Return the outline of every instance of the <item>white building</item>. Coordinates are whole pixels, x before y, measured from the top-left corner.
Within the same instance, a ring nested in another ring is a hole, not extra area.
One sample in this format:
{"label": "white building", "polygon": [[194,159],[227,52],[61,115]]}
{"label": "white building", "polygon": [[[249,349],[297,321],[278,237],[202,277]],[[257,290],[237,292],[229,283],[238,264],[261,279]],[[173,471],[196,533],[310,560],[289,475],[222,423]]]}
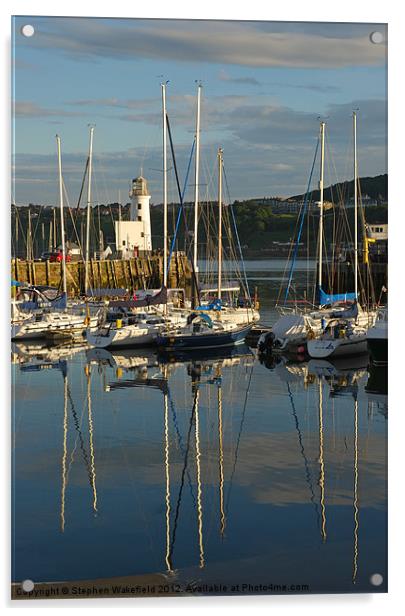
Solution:
{"label": "white building", "polygon": [[375,223],[373,224],[366,224],[367,235],[370,239],[377,240],[388,240],[388,223]]}
{"label": "white building", "polygon": [[141,176],[132,180],[132,188],[129,194],[131,201],[129,221],[121,221],[115,222],[115,232],[116,248],[117,252],[121,253],[123,258],[129,258],[138,254],[152,251],[150,209],[149,204],[151,197],[148,193],[148,188],[146,179]]}

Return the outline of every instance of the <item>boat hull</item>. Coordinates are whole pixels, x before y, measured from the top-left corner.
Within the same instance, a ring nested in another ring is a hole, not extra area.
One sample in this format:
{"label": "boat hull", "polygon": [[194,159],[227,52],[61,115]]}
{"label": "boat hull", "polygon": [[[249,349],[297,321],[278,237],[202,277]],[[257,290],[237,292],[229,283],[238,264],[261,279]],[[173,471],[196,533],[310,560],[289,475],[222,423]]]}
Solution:
{"label": "boat hull", "polygon": [[90,346],[98,348],[131,348],[151,345],[155,342],[156,333],[147,328],[141,328],[133,326],[128,326],[118,329],[111,329],[104,332],[87,330],[86,335],[87,341]]}
{"label": "boat hull", "polygon": [[[11,330],[11,339],[16,341],[21,340],[36,340],[48,338],[65,338],[72,334],[77,335],[84,334],[86,328],[83,317],[75,318],[67,318],[65,322],[41,321],[32,321],[29,319],[20,324],[13,324]],[[97,320],[92,317],[91,324],[96,324]]]}
{"label": "boat hull", "polygon": [[340,357],[367,353],[367,340],[365,335],[357,337],[357,339],[343,339],[329,340],[315,339],[307,341],[307,349],[309,356],[313,358],[324,359],[330,357]]}
{"label": "boat hull", "polygon": [[233,330],[222,332],[213,332],[196,335],[191,334],[161,335],[157,336],[156,341],[157,346],[161,349],[170,350],[174,349],[179,350],[185,349],[189,350],[208,349],[213,349],[223,347],[232,346],[243,343],[252,326],[252,324],[245,327]]}

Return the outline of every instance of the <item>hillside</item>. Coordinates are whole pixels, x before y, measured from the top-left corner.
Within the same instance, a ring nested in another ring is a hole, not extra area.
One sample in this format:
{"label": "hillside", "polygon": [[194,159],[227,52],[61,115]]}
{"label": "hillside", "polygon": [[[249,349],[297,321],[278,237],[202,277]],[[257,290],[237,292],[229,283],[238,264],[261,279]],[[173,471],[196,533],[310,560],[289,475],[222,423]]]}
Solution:
{"label": "hillside", "polygon": [[[277,212],[277,204],[286,202],[278,200],[263,200],[251,199],[243,201],[234,201],[233,208],[240,240],[246,256],[256,256],[273,253],[281,254],[288,249],[288,243],[295,237],[299,206],[297,202],[295,211]],[[363,195],[367,195],[379,204],[366,206],[364,210],[366,220],[370,223],[386,223],[388,218],[387,193],[387,174],[369,178],[361,178],[360,182]],[[39,256],[41,252],[48,249],[50,224],[53,219],[53,211],[51,207],[30,205],[34,250],[35,255]],[[114,203],[107,206],[100,205],[101,214],[99,218],[97,207],[93,207],[93,221],[91,235],[92,250],[97,250],[98,217],[100,221],[105,243],[114,246],[115,238],[113,221],[118,219],[118,204]],[[12,252],[22,257],[26,254],[26,241],[28,221],[28,207],[18,207],[19,226],[16,234],[15,208],[12,208]],[[158,204],[151,207],[152,240],[154,248],[161,248],[163,244],[163,204]],[[310,247],[310,253],[315,255],[318,228],[317,211],[311,209],[307,222],[304,226],[302,239],[303,245]],[[345,200],[349,200],[353,190],[353,181],[340,183],[325,189],[325,200],[339,202],[338,195],[343,193]],[[170,204],[168,210],[168,225],[170,238],[172,239],[178,210],[178,204]],[[85,210],[81,208],[76,223],[77,235],[83,239],[85,232]],[[332,237],[334,222],[334,215],[332,211],[326,211],[324,223],[327,236]],[[77,241],[77,237],[72,227],[71,217],[66,215],[65,220],[66,235],[69,240]],[[185,227],[183,219],[180,225],[176,249],[182,249],[185,245]],[[193,204],[186,206],[189,231],[193,228]],[[129,220],[129,204],[122,207],[122,220]],[[206,240],[204,226],[200,225],[200,245],[204,244]],[[349,224],[353,226],[353,209],[348,209]],[[311,201],[316,201],[319,197],[319,190],[311,194]],[[304,195],[296,195],[288,201],[302,201]],[[59,216],[55,222],[59,230]],[[191,233],[186,243],[190,245]]]}
{"label": "hillside", "polygon": [[[364,177],[359,179],[362,194],[367,195],[372,199],[385,203],[388,199],[388,174],[384,174],[373,177]],[[345,199],[349,199],[353,197],[354,189],[353,191],[354,182],[352,180],[335,184],[324,189],[324,199],[330,201],[336,201],[338,195],[343,195]],[[306,195],[303,194],[290,197],[291,200],[302,200]],[[319,190],[317,190],[312,192],[312,197],[315,201],[319,199]]]}

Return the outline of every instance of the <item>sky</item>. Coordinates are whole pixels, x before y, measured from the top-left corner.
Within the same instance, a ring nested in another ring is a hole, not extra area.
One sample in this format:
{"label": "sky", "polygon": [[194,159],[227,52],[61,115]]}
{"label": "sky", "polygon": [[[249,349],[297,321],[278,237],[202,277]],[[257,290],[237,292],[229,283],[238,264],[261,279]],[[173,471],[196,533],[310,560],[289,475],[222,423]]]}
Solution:
{"label": "sky", "polygon": [[[201,198],[216,199],[216,152],[222,146],[227,183],[226,200],[292,195],[305,192],[319,131],[320,117],[327,125],[325,184],[352,179],[352,110],[357,109],[359,175],[372,176],[387,172],[386,26],[382,24],[305,23],[250,21],[212,21],[42,17],[16,17],[13,21],[13,199],[19,206],[28,203],[54,204],[58,201],[56,134],[61,136],[63,173],[70,205],[77,203],[88,149],[89,124],[94,125],[94,168],[93,197],[95,202],[127,201],[130,180],[141,173],[148,179],[152,203],[162,202],[162,148],[161,83],[167,81],[167,105],[181,182],[183,186],[194,137],[197,83],[202,83],[201,130]],[[173,166],[169,161],[169,200],[177,200]],[[35,34],[29,38],[22,36],[21,27],[28,23],[35,27]],[[382,44],[372,44],[369,33],[379,31],[385,36]],[[192,200],[194,178],[191,172],[185,197]]]}

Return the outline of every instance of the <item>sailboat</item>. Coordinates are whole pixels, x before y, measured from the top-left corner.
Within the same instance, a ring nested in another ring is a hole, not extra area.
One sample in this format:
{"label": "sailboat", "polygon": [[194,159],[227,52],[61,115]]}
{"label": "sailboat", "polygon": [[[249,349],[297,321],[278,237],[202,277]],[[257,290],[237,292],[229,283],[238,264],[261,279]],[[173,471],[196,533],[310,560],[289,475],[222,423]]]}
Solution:
{"label": "sailboat", "polygon": [[[167,309],[168,298],[167,287],[168,278],[167,229],[167,125],[166,102],[166,83],[161,83],[162,97],[163,151],[163,198],[164,214],[163,285],[161,289],[154,295],[147,294],[142,298],[134,300],[120,300],[109,303],[109,313],[100,319],[96,329],[88,328],[86,335],[87,340],[90,345],[97,348],[126,347],[134,347],[150,345],[154,343],[157,335],[169,328],[175,328],[186,325],[188,313],[181,310],[173,310],[169,313]],[[157,307],[163,308],[163,312],[158,311]]]}
{"label": "sailboat", "polygon": [[[311,358],[327,358],[331,357],[355,355],[367,352],[367,324],[360,324],[357,317],[355,321],[345,318],[331,320],[319,337],[307,341],[307,351]],[[355,111],[353,111],[353,134],[354,156],[354,217],[355,221],[354,228],[354,279],[355,283],[354,294],[354,304],[357,308],[358,296],[358,206],[357,183],[357,116]],[[322,249],[322,236],[320,236],[320,249],[319,258],[321,261]],[[320,276],[319,283],[319,290],[321,291],[322,280]]]}
{"label": "sailboat", "polygon": [[[258,345],[262,352],[269,348],[273,352],[289,353],[293,354],[297,353],[301,354],[306,352],[307,339],[317,337],[322,333],[324,320],[336,317],[347,309],[346,303],[326,309],[325,306],[332,303],[333,299],[322,292],[323,258],[323,249],[322,245],[324,210],[324,169],[325,147],[325,130],[326,124],[322,121],[320,125],[320,132],[308,184],[307,192],[308,196],[319,145],[320,145],[319,201],[317,205],[319,209],[319,234],[318,275],[319,309],[315,311],[307,312],[296,309],[292,311],[283,307],[281,316],[272,327],[272,331],[261,338]],[[285,295],[285,301],[287,301],[298,243],[298,238]],[[339,298],[340,301],[346,302],[350,297],[346,295]],[[305,211],[303,211],[301,221],[301,233]],[[307,196],[305,206],[307,205]]]}
{"label": "sailboat", "polygon": [[[236,301],[236,296],[240,294],[241,288],[241,282],[235,281],[221,282],[221,289],[222,297],[215,297],[218,288],[209,282],[204,284],[200,279],[198,262],[199,256],[199,219],[199,189],[200,183],[199,170],[200,152],[201,98],[202,84],[198,83],[197,92],[195,146],[195,160],[194,209],[193,255],[193,262],[195,270],[195,286],[198,286],[198,294],[201,298],[201,304],[194,310],[207,312],[210,317],[215,319],[220,311],[222,317],[228,321],[240,325],[254,322],[260,320],[260,315],[250,296],[246,279],[245,281],[245,299]],[[243,261],[240,245],[240,259]]]}
{"label": "sailboat", "polygon": [[[254,323],[239,325],[222,315],[220,309],[216,317],[212,318],[203,311],[197,310],[189,315],[187,325],[157,336],[156,341],[159,348],[168,350],[177,349],[188,349],[211,348],[230,346],[243,343]],[[218,271],[217,300],[221,303],[222,291],[222,186],[223,151],[220,147],[217,155],[218,165]]]}
{"label": "sailboat", "polygon": [[56,134],[58,165],[59,188],[62,246],[62,260],[61,264],[62,272],[62,286],[63,294],[59,303],[61,310],[52,310],[35,313],[29,318],[25,318],[20,321],[12,323],[11,336],[13,340],[40,338],[50,337],[54,338],[58,338],[77,334],[82,335],[86,329],[86,325],[95,326],[97,322],[97,315],[86,316],[83,309],[79,306],[77,311],[67,312],[66,250],[65,244],[64,219],[63,183],[62,174],[61,145],[61,138]]}

